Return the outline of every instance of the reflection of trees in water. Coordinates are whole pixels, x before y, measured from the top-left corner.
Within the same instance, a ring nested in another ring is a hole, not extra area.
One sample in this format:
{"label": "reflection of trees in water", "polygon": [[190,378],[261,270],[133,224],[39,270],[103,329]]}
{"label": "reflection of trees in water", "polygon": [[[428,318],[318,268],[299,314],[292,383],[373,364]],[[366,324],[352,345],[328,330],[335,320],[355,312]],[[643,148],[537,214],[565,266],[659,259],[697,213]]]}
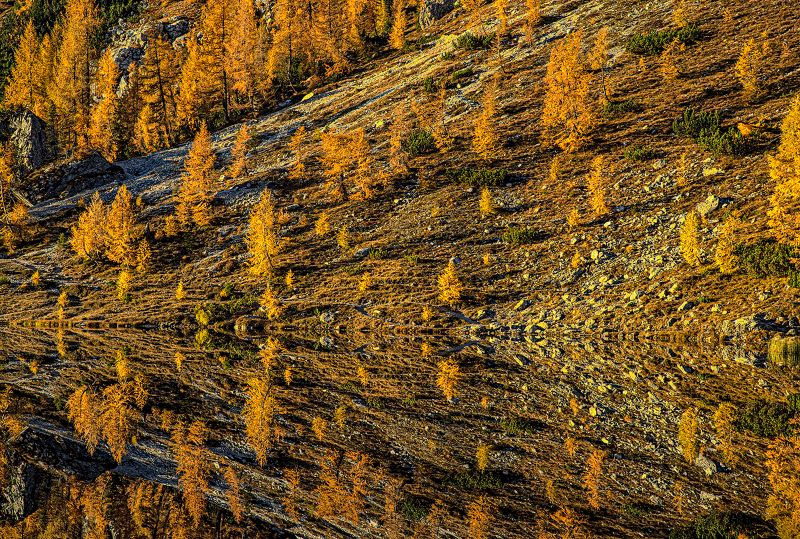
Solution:
{"label": "reflection of trees in water", "polygon": [[[600,537],[629,535],[628,520],[615,518],[613,499],[631,499],[645,492],[674,508],[670,486],[683,475],[681,454],[676,450],[678,420],[683,411],[699,402],[748,401],[757,390],[766,397],[789,391],[793,382],[782,373],[732,361],[720,348],[707,345],[579,338],[525,340],[510,333],[497,338],[460,339],[453,336],[385,336],[355,331],[281,334],[246,341],[210,331],[205,339],[153,331],[95,332],[71,328],[48,332],[2,327],[0,345],[6,364],[1,378],[12,391],[2,424],[18,422],[17,452],[36,462],[51,458],[34,450],[33,439],[71,448],[52,469],[91,468],[93,477],[114,468],[116,482],[147,480],[143,500],[160,488],[160,531],[165,531],[169,518],[191,522],[206,508],[201,524],[217,517],[233,527],[230,511],[219,517],[220,506],[284,529],[298,524],[304,532],[326,537],[383,533],[364,523],[384,522],[402,536],[421,526],[435,501],[453,533],[467,533],[469,505],[484,494],[486,504],[512,516],[492,523],[500,537],[525,537],[534,521],[563,528],[554,515],[575,515],[576,522],[589,520]],[[766,498],[765,482],[756,482],[762,472],[750,458],[727,494],[732,500],[747,492],[750,505]],[[446,398],[440,382],[444,363],[458,369],[451,400]],[[670,508],[649,526],[664,527],[680,517]],[[691,500],[703,486],[686,481],[680,495]],[[480,470],[475,467],[476,447],[492,447]],[[188,431],[197,421],[208,427],[202,442]],[[586,473],[597,451],[607,451],[609,457]],[[122,436],[106,435],[105,422],[121,428]],[[115,410],[121,401],[126,411],[104,417],[100,410]],[[706,452],[714,459],[721,450],[713,440]],[[754,372],[765,382],[760,389],[753,389]],[[609,515],[589,514],[592,506],[602,507]],[[85,448],[97,440],[97,451],[91,457]],[[186,515],[183,503],[188,497],[193,516]],[[111,399],[113,390],[128,398]],[[38,360],[38,375],[28,366]],[[148,396],[136,403],[137,391]]]}

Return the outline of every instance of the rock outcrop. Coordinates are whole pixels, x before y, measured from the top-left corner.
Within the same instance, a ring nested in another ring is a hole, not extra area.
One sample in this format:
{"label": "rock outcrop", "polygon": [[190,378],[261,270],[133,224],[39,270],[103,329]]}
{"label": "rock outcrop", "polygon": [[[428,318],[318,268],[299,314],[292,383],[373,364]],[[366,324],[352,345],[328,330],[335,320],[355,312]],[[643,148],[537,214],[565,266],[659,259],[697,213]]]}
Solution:
{"label": "rock outcrop", "polygon": [[423,0],[422,4],[419,10],[419,23],[422,28],[426,28],[441,19],[453,10],[455,6],[455,0]]}
{"label": "rock outcrop", "polygon": [[45,122],[28,110],[20,110],[7,115],[0,123],[0,140],[5,140],[10,143],[15,155],[18,166],[26,174],[40,167],[53,157],[54,152],[51,147],[48,135],[48,128]]}
{"label": "rock outcrop", "polygon": [[65,163],[61,161],[40,169],[30,176],[27,182],[25,195],[34,203],[56,198],[67,198],[86,190],[98,189],[109,184],[115,184],[122,183],[126,177],[122,168],[109,162],[98,153],[93,153],[79,161]]}

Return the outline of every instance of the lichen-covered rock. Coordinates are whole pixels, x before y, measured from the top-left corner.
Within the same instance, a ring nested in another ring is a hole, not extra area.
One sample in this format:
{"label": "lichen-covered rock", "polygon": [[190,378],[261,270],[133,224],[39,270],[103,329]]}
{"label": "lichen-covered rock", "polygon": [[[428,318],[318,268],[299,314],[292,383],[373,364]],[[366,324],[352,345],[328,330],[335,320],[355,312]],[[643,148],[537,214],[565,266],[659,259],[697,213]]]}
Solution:
{"label": "lichen-covered rock", "polygon": [[419,11],[419,23],[422,28],[426,28],[442,18],[453,10],[455,6],[455,0],[423,0],[422,4]]}

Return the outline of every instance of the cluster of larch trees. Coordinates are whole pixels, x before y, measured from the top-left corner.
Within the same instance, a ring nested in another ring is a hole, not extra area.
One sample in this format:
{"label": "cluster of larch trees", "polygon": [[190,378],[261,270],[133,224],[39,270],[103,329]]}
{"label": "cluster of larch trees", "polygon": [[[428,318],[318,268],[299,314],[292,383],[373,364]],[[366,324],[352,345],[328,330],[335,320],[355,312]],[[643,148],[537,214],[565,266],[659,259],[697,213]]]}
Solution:
{"label": "cluster of larch trees", "polygon": [[[302,80],[311,85],[326,76],[347,70],[350,60],[364,51],[369,40],[387,36],[393,22],[387,0],[275,0],[268,11],[260,14],[253,0],[207,0],[183,47],[169,42],[157,25],[146,37],[145,55],[122,73],[110,47],[102,51],[97,38],[102,22],[95,0],[68,0],[63,14],[51,31],[39,36],[31,19],[28,23],[16,51],[14,65],[4,96],[4,106],[26,108],[53,126],[61,151],[66,155],[80,155],[95,149],[111,160],[135,153],[148,153],[174,144],[195,132],[203,121],[218,125],[259,109],[283,94],[295,92]],[[395,10],[395,14],[402,12],[396,32],[405,33],[406,18],[403,10]]]}

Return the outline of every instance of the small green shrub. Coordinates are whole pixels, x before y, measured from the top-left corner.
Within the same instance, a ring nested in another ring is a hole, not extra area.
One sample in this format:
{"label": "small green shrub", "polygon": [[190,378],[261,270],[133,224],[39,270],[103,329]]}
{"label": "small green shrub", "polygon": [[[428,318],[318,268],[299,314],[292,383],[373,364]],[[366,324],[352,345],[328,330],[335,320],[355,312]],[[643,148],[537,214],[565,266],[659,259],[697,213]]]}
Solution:
{"label": "small green shrub", "polygon": [[787,396],[787,406],[789,410],[792,414],[796,415],[800,414],[800,393],[794,393]]}
{"label": "small green shrub", "polygon": [[410,133],[405,141],[403,141],[402,146],[408,155],[412,157],[431,153],[436,151],[436,145],[434,137],[429,131],[422,129],[415,129]]}
{"label": "small green shrub", "polygon": [[513,245],[521,245],[534,243],[540,239],[540,234],[537,232],[529,228],[514,227],[509,229],[504,233],[502,238],[504,242]]}
{"label": "small green shrub", "polygon": [[494,40],[495,34],[493,33],[478,35],[468,31],[458,36],[454,42],[454,48],[462,50],[482,50],[490,48]]}
{"label": "small green shrub", "polygon": [[786,276],[796,268],[790,260],[796,255],[793,247],[781,244],[773,239],[764,239],[751,244],[740,244],[736,246],[735,253],[739,258],[741,268],[751,276],[759,278]]}
{"label": "small green shrub", "polygon": [[790,270],[789,272],[787,284],[793,288],[800,288],[800,271]]}
{"label": "small green shrub", "polygon": [[438,86],[434,77],[428,75],[423,81],[423,88],[426,93],[433,94],[438,91]]}
{"label": "small green shrub", "polygon": [[536,426],[524,418],[514,417],[509,418],[503,418],[500,423],[501,427],[507,434],[516,436],[521,435],[533,435],[536,431]]}
{"label": "small green shrub", "polygon": [[747,404],[739,413],[735,426],[741,431],[748,431],[758,436],[771,438],[788,435],[794,430],[790,422],[794,415],[785,403],[757,400]]}
{"label": "small green shrub", "polygon": [[696,517],[694,521],[687,527],[674,530],[670,532],[669,539],[735,539],[743,534],[749,537],[761,537],[759,530],[766,526],[759,517],[738,512],[720,511],[714,511],[709,514]]}
{"label": "small green shrub", "polygon": [[606,116],[615,116],[630,112],[641,112],[644,108],[642,104],[637,100],[631,99],[620,101],[606,101],[602,108],[602,114]]}
{"label": "small green shrub", "polygon": [[673,120],[673,132],[679,136],[684,136],[697,139],[703,131],[719,131],[721,123],[719,113],[713,112],[698,111],[692,108],[686,108],[683,112],[681,117]]}
{"label": "small green shrub", "polygon": [[446,170],[445,176],[450,181],[475,186],[495,186],[502,185],[507,180],[508,172],[504,169],[483,168],[465,167],[463,168]]}
{"label": "small green shrub", "polygon": [[474,75],[474,71],[471,67],[467,67],[456,71],[451,75],[450,80],[454,84],[463,79],[471,77]]}
{"label": "small green shrub", "polygon": [[651,148],[639,145],[631,146],[625,149],[623,155],[625,159],[633,161],[642,161],[652,159],[657,156],[657,152]]}
{"label": "small green shrub", "polygon": [[456,486],[461,489],[468,490],[477,490],[501,488],[503,484],[503,480],[489,472],[474,472],[462,471],[453,475],[449,475],[444,479],[443,483]]}
{"label": "small green shrub", "polygon": [[673,120],[673,130],[676,135],[689,137],[695,140],[699,145],[717,155],[723,154],[728,155],[740,155],[745,153],[748,147],[746,140],[736,127],[722,128],[720,115],[716,112],[697,111],[691,108],[686,108],[680,118]]}
{"label": "small green shrub", "polygon": [[696,140],[699,145],[709,151],[716,155],[741,155],[747,150],[746,140],[736,127],[731,127],[726,130],[717,129],[715,130],[705,130],[701,131]]}
{"label": "small green shrub", "polygon": [[406,519],[412,522],[421,522],[429,513],[432,505],[428,500],[413,496],[407,496],[401,500],[399,507],[400,513],[405,516]]}
{"label": "small green shrub", "polygon": [[650,56],[660,54],[671,42],[675,40],[687,45],[691,44],[699,40],[702,34],[698,25],[694,23],[691,23],[679,29],[658,30],[654,30],[645,34],[636,34],[627,41],[626,46],[627,51],[633,54]]}

